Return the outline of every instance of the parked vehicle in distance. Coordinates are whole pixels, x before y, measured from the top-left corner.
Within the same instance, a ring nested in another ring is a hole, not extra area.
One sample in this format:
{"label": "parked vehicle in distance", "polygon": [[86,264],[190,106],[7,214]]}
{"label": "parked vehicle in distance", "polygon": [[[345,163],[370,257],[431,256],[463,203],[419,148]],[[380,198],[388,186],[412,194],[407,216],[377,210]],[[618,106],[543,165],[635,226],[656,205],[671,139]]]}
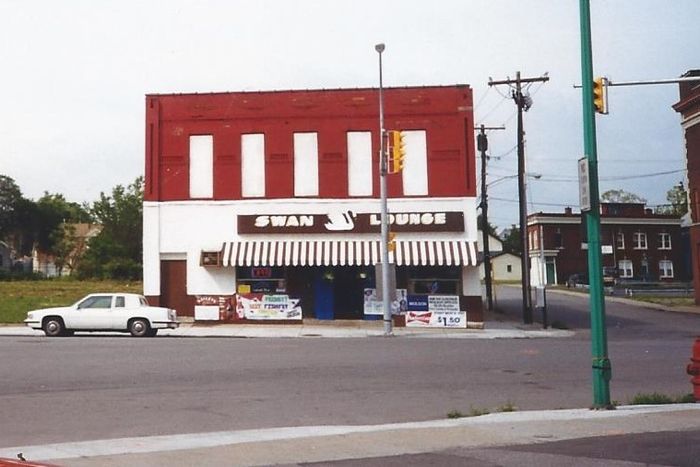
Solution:
{"label": "parked vehicle in distance", "polygon": [[[613,287],[617,282],[618,275],[617,268],[604,266],[602,270],[603,286],[606,287]],[[568,288],[576,287],[578,285],[589,285],[588,274],[586,273],[578,273],[570,275],[566,282]]]}
{"label": "parked vehicle in distance", "polygon": [[152,337],[156,335],[159,329],[169,328],[173,329],[179,326],[176,311],[168,308],[150,306],[143,295],[124,293],[97,293],[88,295],[71,306],[41,309],[28,312],[24,323],[31,328],[43,330],[46,335],[51,337],[71,335],[77,331],[110,331],[127,332],[136,337]]}

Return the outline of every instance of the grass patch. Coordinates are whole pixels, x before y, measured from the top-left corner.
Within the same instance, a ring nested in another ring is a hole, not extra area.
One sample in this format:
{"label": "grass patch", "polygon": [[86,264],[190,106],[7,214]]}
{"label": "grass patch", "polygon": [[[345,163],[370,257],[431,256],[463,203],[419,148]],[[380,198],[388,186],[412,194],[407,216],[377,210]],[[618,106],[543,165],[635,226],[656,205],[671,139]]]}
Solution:
{"label": "grass patch", "polygon": [[511,402],[509,401],[497,408],[498,413],[499,412],[512,412],[517,411],[517,407]]}
{"label": "grass patch", "polygon": [[[491,413],[489,409],[487,409],[470,406],[469,413],[464,413],[455,409],[447,413],[447,419],[453,419],[469,417],[475,417],[485,415]],[[497,409],[498,412],[509,412],[517,410],[517,409],[512,403],[508,402]]]}
{"label": "grass patch", "polygon": [[673,307],[680,306],[695,306],[694,298],[690,297],[672,297],[656,296],[632,295],[623,297],[637,301],[656,304]]}
{"label": "grass patch", "polygon": [[110,280],[99,281],[95,280],[81,281],[73,279],[49,279],[38,281],[22,281],[0,282],[0,323],[21,323],[26,317],[26,313],[31,310],[41,308],[70,305],[89,293],[104,292],[123,292],[142,293],[143,287],[141,282],[114,281]]}
{"label": "grass patch", "polygon": [[639,393],[634,396],[629,403],[629,405],[655,405],[664,404],[687,403],[696,402],[692,394],[685,394],[672,397],[661,393],[654,392],[652,393]]}

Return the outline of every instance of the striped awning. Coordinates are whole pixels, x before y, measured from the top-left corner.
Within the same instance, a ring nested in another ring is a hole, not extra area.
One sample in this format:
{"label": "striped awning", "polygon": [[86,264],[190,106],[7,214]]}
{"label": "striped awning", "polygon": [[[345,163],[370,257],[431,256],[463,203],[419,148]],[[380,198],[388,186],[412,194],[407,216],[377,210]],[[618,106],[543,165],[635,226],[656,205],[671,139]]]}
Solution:
{"label": "striped awning", "polygon": [[[380,241],[325,240],[289,241],[244,241],[228,242],[223,245],[221,265],[225,267],[234,266],[348,266],[373,265],[380,262]],[[476,248],[476,242],[460,240],[438,240],[404,241],[396,240],[396,250],[389,253],[389,261],[399,266],[477,266]]]}

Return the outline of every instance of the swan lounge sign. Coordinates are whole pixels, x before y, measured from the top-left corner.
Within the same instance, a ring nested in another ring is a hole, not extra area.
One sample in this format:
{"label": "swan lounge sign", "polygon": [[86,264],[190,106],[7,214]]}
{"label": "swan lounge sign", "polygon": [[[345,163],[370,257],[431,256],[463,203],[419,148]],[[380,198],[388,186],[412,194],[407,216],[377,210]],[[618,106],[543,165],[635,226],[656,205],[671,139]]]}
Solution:
{"label": "swan lounge sign", "polygon": [[[351,211],[344,211],[325,214],[276,214],[242,215],[237,216],[237,226],[239,234],[281,234],[318,233],[375,233],[380,231],[381,219],[378,213],[355,213]],[[394,232],[465,232],[463,212],[443,212],[416,212],[394,213],[389,214],[389,220],[390,230]]]}

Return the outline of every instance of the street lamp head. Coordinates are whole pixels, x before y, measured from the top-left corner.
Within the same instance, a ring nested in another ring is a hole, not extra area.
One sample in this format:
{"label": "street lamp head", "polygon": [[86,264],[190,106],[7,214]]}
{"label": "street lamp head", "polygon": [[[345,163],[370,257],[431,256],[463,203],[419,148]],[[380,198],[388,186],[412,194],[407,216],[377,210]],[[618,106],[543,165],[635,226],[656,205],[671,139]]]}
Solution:
{"label": "street lamp head", "polygon": [[375,50],[379,53],[381,54],[385,49],[385,45],[384,43],[380,43],[375,45]]}

